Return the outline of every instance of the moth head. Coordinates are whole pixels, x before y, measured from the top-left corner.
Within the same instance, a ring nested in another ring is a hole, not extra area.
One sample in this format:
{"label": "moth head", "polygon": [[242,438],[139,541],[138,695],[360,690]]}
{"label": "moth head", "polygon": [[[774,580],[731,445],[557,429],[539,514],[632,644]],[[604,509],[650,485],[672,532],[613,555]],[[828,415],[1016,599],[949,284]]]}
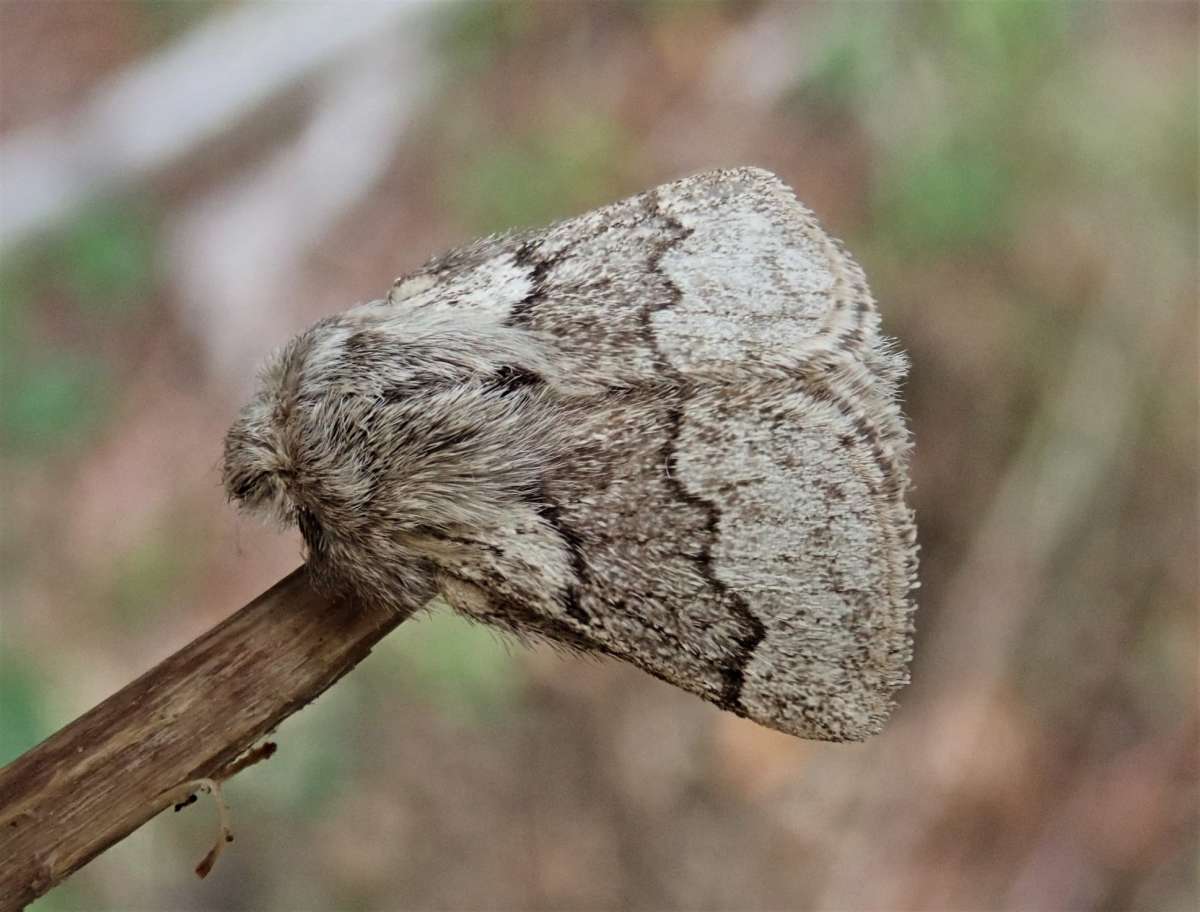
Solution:
{"label": "moth head", "polygon": [[285,443],[283,423],[271,403],[260,396],[245,407],[226,435],[224,446],[223,482],[228,498],[241,508],[265,520],[287,525],[295,521],[297,507],[289,484],[295,472]]}
{"label": "moth head", "polygon": [[285,526],[297,523],[300,506],[297,496],[298,457],[296,428],[293,419],[299,393],[299,372],[312,345],[312,330],[308,330],[275,352],[260,375],[258,389],[253,399],[245,405],[227,433],[224,442],[223,482],[228,499],[262,520]]}
{"label": "moth head", "polygon": [[258,394],[242,411],[225,438],[224,483],[229,499],[258,517],[301,528],[311,558],[343,566],[375,540],[395,542],[441,530],[502,523],[507,505],[536,491],[544,464],[554,447],[555,421],[546,379],[552,363],[535,338],[523,331],[449,315],[398,315],[386,307],[365,306],[316,323],[275,355],[262,375]]}

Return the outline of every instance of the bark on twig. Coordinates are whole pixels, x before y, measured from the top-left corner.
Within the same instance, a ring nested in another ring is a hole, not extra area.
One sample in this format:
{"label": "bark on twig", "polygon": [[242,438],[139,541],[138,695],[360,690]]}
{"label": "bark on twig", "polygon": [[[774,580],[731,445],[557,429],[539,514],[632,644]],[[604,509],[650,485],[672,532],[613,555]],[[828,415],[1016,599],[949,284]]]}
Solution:
{"label": "bark on twig", "polygon": [[20,909],[179,799],[179,787],[199,779],[221,781],[240,768],[238,759],[276,725],[318,696],[366,656],[374,645],[405,618],[400,614],[325,597],[313,589],[303,566],[222,622],[0,771],[0,910]]}

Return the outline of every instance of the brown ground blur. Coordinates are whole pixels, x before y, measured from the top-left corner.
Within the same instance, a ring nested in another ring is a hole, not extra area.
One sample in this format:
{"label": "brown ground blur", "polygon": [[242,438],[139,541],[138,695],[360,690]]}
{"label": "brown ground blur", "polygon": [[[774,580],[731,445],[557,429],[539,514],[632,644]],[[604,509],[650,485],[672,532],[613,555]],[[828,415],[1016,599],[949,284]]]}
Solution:
{"label": "brown ground blur", "polygon": [[[354,3],[316,29],[320,7],[189,3],[5,3],[0,6],[0,224],[7,228],[0,281],[0,432],[2,436],[0,763],[10,760],[264,589],[298,561],[299,541],[236,519],[219,490],[220,439],[264,354],[314,318],[384,292],[392,277],[448,246],[509,225],[535,225],[712,165],[757,164],[778,172],[865,266],[885,319],[914,361],[905,401],[916,437],[913,471],[923,559],[914,678],[887,733],[860,747],[804,743],[733,718],[628,667],[518,649],[448,616],[405,625],[356,672],[279,731],[280,754],[229,784],[237,840],[204,883],[190,874],[214,831],[211,805],[156,819],[37,903],[36,909],[549,909],[1193,909],[1197,900],[1197,12],[1193,3],[657,3],[442,5],[401,11],[322,59],[319,42],[376,8]],[[283,54],[313,61],[179,146],[208,103],[248,92]],[[155,102],[117,86],[157,66],[149,86],[188,85]],[[42,193],[68,202],[26,230],[11,227]],[[221,40],[191,59],[177,51],[211,27]],[[232,49],[241,36],[255,52],[243,71]]]}

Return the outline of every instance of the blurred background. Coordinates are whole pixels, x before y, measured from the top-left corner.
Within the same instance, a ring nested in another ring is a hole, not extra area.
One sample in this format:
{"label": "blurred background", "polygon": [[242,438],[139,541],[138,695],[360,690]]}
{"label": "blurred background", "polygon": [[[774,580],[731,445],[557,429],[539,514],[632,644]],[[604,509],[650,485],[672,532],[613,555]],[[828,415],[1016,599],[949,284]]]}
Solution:
{"label": "blurred background", "polygon": [[732,717],[619,663],[583,661],[516,647],[446,614],[404,625],[349,677],[279,730],[279,754],[228,784],[237,840],[205,882],[191,873],[216,832],[212,804],[158,817],[37,903],[35,909],[715,909],[1195,909],[1198,847],[1197,582],[1197,6],[1170,2],[271,4],[5,1],[0,6],[0,431],[3,435],[0,763],[9,761],[240,606],[298,563],[301,541],[236,518],[219,487],[220,440],[265,354],[317,317],[383,294],[394,277],[443,249],[496,229],[540,224],[710,166],[754,163],[779,173],[865,266],[889,331],[913,357],[905,397],[916,440],[913,468],[923,561],[914,680],[885,734],[856,747],[801,742]]}

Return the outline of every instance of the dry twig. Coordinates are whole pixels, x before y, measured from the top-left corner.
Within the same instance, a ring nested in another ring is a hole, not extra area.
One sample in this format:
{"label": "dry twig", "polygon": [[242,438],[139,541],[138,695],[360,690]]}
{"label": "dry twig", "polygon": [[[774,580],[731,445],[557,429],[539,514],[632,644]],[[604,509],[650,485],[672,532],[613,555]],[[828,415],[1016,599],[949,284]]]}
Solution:
{"label": "dry twig", "polygon": [[270,753],[266,746],[250,750],[260,738],[328,688],[368,654],[375,643],[404,619],[401,615],[344,601],[333,601],[314,590],[301,567],[252,602],[0,771],[0,910],[17,909],[32,901],[167,807],[186,799],[202,780],[215,784]]}

